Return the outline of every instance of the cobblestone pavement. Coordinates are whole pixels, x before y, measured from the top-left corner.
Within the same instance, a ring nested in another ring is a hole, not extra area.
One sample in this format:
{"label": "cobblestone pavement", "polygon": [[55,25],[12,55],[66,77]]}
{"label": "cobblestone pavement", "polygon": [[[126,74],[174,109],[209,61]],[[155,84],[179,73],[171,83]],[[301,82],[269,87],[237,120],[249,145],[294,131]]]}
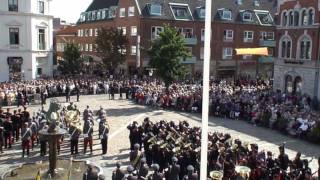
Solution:
{"label": "cobblestone pavement", "polygon": [[[80,154],[73,158],[83,160],[89,160],[103,167],[107,179],[111,179],[111,173],[114,168],[117,161],[121,161],[124,165],[128,164],[129,143],[127,125],[134,121],[142,122],[144,118],[148,116],[153,121],[165,120],[178,122],[179,121],[187,120],[191,126],[200,126],[202,115],[160,110],[138,105],[126,100],[109,100],[107,96],[103,95],[93,95],[80,97],[80,102],[75,102],[82,112],[88,104],[92,110],[98,110],[100,106],[106,109],[110,130],[107,156],[102,156],[101,146],[98,139],[98,123],[95,124],[94,131],[94,151],[91,156],[88,152],[85,156],[83,153],[83,139],[80,139],[79,146]],[[317,167],[316,159],[320,154],[320,146],[319,146],[283,135],[278,132],[269,129],[257,127],[242,121],[237,121],[233,120],[209,117],[209,131],[216,131],[226,133],[230,133],[233,138],[238,138],[250,142],[255,142],[259,145],[259,149],[263,149],[274,152],[278,156],[278,146],[286,141],[287,152],[290,158],[293,158],[298,151],[302,151],[303,158],[314,159],[310,165],[314,173]],[[28,158],[21,158],[21,146],[19,141],[9,150],[5,149],[3,154],[0,154],[0,172],[1,174],[7,170],[17,166],[23,163],[33,162],[48,159],[48,157],[40,158],[39,146],[35,147]],[[59,158],[70,158],[69,142],[65,140],[61,147]],[[27,108],[31,111],[39,110],[39,106],[34,105]],[[65,102],[65,98],[58,98],[61,102]],[[71,100],[76,100],[73,96]]]}

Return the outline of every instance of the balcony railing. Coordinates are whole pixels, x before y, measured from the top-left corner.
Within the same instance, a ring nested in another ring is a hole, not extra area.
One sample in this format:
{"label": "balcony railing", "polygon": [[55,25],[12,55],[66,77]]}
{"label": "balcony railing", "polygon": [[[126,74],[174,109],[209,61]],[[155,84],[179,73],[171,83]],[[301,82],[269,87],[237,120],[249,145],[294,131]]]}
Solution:
{"label": "balcony railing", "polygon": [[267,47],[276,47],[276,41],[274,40],[260,40],[259,43],[260,46]]}

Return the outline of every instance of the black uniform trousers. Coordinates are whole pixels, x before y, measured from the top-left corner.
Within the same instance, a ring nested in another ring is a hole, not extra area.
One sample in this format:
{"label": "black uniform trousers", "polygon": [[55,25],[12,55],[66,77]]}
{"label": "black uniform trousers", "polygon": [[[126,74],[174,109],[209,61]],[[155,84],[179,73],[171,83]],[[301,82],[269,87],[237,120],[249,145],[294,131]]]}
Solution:
{"label": "black uniform trousers", "polygon": [[71,140],[71,154],[75,154],[73,153],[78,154],[78,141],[80,140],[77,139],[75,140]]}
{"label": "black uniform trousers", "polygon": [[102,150],[102,154],[107,154],[108,142],[108,138],[103,138],[105,139],[101,139]]}

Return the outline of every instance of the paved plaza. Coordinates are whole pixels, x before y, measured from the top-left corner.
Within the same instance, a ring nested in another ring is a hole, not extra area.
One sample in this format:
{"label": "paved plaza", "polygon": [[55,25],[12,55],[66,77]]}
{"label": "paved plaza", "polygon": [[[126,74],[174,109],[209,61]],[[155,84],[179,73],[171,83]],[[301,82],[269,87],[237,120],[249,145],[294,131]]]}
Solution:
{"label": "paved plaza", "polygon": [[[129,132],[126,127],[133,121],[136,121],[140,124],[145,117],[149,117],[153,121],[167,120],[176,122],[186,120],[192,126],[200,126],[201,120],[200,114],[192,114],[155,109],[138,105],[126,100],[109,100],[106,95],[93,95],[80,97],[80,102],[76,103],[82,113],[88,104],[93,111],[98,110],[101,105],[106,110],[108,123],[109,121],[110,130],[107,156],[101,156],[102,152],[100,142],[98,139],[98,123],[95,123],[94,132],[94,151],[92,155],[83,155],[83,139],[80,139],[79,145],[80,153],[75,159],[92,161],[103,167],[107,179],[111,179],[111,172],[114,168],[117,161],[121,161],[124,165],[128,165],[129,141]],[[272,152],[278,155],[278,146],[284,142],[286,143],[286,151],[291,159],[295,156],[296,152],[301,151],[304,158],[314,158],[310,165],[314,173],[317,167],[316,159],[320,154],[320,146],[283,135],[278,132],[264,128],[256,127],[243,121],[240,121],[210,117],[209,122],[209,130],[213,132],[216,131],[226,133],[230,133],[233,138],[238,138],[245,141],[258,143],[260,149],[264,149]],[[0,154],[0,174],[11,168],[18,166],[23,163],[33,162],[48,159],[48,157],[40,158],[39,145],[30,153],[30,157],[26,158],[21,158],[21,142],[14,144],[13,148],[9,150],[5,150],[4,154]],[[69,140],[65,140],[62,145],[59,158],[70,158]],[[29,106],[29,111],[36,111],[40,106]],[[65,97],[58,98],[61,102],[65,102]],[[71,100],[76,100],[73,96]]]}

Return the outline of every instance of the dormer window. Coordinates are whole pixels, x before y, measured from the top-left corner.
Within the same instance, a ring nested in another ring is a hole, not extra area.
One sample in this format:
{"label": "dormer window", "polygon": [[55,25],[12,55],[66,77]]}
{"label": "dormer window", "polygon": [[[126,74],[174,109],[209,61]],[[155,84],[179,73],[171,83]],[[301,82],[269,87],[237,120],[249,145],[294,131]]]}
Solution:
{"label": "dormer window", "polygon": [[232,18],[232,12],[230,10],[226,9],[222,9],[221,12],[222,10],[221,19],[226,20],[231,20]]}
{"label": "dormer window", "polygon": [[92,20],[96,20],[96,11],[93,11],[92,14]]}
{"label": "dormer window", "polygon": [[188,5],[176,5],[171,4],[170,6],[173,14],[176,20],[192,20],[191,12],[190,11]]}
{"label": "dormer window", "polygon": [[97,20],[100,20],[101,18],[101,13],[100,9],[97,13]]}
{"label": "dormer window", "polygon": [[162,8],[162,6],[158,4],[149,4],[149,9],[150,15],[157,16],[161,16]]}
{"label": "dormer window", "polygon": [[259,0],[254,0],[253,4],[254,2],[254,6],[259,7],[260,5],[260,4]]}
{"label": "dormer window", "polygon": [[273,20],[269,12],[267,11],[255,11],[256,14],[261,25],[271,25],[273,24]]}
{"label": "dormer window", "polygon": [[205,8],[201,7],[199,8],[198,9],[198,14],[199,18],[204,19],[205,17]]}
{"label": "dormer window", "polygon": [[251,22],[252,20],[252,13],[248,12],[243,12],[242,16],[242,20],[244,21]]}
{"label": "dormer window", "polygon": [[242,0],[236,0],[236,4],[238,5],[242,5],[243,4]]}
{"label": "dormer window", "polygon": [[88,12],[87,15],[87,21],[91,21],[92,19],[92,12]]}

